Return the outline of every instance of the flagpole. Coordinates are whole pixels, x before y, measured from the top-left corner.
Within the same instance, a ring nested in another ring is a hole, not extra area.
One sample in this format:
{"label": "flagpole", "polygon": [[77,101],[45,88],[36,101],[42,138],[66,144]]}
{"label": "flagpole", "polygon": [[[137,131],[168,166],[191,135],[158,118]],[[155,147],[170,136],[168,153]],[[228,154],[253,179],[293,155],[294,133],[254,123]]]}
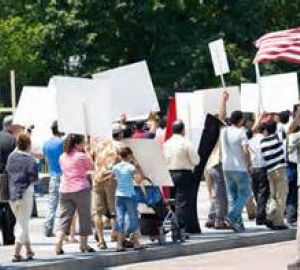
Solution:
{"label": "flagpole", "polygon": [[259,64],[258,62],[255,62],[255,68],[256,78],[256,82],[258,86],[258,102],[257,115],[261,114],[263,111],[264,110],[262,102],[262,90],[261,77],[260,73]]}

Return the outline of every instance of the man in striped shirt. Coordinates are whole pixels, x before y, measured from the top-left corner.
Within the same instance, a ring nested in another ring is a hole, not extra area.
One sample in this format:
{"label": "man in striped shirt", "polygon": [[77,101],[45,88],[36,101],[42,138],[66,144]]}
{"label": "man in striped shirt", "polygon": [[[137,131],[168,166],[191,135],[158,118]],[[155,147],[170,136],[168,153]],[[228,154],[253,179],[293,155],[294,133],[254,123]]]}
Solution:
{"label": "man in striped shirt", "polygon": [[284,217],[287,194],[288,190],[286,172],[286,161],[283,141],[281,139],[276,131],[276,123],[270,120],[264,124],[264,133],[265,137],[261,141],[261,149],[263,158],[265,162],[267,171],[270,188],[270,203],[268,213],[269,227],[276,230],[280,230],[289,228],[284,224]]}

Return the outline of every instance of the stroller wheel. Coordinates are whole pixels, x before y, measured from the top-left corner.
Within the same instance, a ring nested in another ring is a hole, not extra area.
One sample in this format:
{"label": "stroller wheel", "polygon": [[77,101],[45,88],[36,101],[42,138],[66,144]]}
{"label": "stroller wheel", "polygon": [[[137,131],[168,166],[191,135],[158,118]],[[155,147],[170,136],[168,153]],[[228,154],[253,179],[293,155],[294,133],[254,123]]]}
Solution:
{"label": "stroller wheel", "polygon": [[180,238],[179,231],[175,229],[171,231],[173,232],[172,233],[171,237],[173,242],[176,243],[180,240]]}
{"label": "stroller wheel", "polygon": [[163,228],[162,226],[159,230],[159,245],[161,245],[165,243],[166,241],[165,233]]}
{"label": "stroller wheel", "polygon": [[179,232],[179,237],[181,242],[185,242],[186,238],[186,234],[184,229],[180,229]]}

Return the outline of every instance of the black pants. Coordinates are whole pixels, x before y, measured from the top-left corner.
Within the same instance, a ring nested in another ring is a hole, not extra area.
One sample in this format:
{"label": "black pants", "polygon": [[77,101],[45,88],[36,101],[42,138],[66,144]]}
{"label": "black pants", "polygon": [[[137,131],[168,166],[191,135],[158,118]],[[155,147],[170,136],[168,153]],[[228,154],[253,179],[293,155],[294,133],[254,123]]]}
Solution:
{"label": "black pants", "polygon": [[297,179],[297,164],[295,163],[288,162],[287,169],[288,182],[289,188],[286,205],[286,214],[287,222],[289,223],[293,223],[297,221],[297,210],[298,200]]}
{"label": "black pants", "polygon": [[180,227],[185,229],[189,233],[199,233],[201,232],[198,220],[197,211],[197,198],[199,183],[196,179],[194,174],[192,171],[184,170],[178,170],[174,171],[170,171],[171,175],[175,188],[175,211]]}
{"label": "black pants", "polygon": [[256,221],[259,222],[263,222],[267,219],[266,210],[267,204],[270,194],[269,181],[268,183],[267,173],[265,169],[253,169],[252,174],[251,172],[252,180],[252,187],[257,206],[256,217]]}
{"label": "black pants", "polygon": [[3,241],[3,245],[13,245],[15,242],[14,232],[14,228],[16,221],[15,217],[13,213],[9,204],[10,203],[0,203],[0,224],[2,232]]}

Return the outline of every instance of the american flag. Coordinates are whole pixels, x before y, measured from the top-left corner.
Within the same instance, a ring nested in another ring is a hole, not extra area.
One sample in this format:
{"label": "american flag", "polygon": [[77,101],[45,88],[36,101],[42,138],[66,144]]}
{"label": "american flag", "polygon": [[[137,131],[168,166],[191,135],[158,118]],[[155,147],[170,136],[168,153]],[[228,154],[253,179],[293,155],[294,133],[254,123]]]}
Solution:
{"label": "american flag", "polygon": [[266,34],[254,42],[254,45],[259,49],[253,62],[255,63],[259,62],[263,63],[268,62],[272,60],[281,60],[298,64],[300,64],[300,27],[287,30],[270,33]]}

